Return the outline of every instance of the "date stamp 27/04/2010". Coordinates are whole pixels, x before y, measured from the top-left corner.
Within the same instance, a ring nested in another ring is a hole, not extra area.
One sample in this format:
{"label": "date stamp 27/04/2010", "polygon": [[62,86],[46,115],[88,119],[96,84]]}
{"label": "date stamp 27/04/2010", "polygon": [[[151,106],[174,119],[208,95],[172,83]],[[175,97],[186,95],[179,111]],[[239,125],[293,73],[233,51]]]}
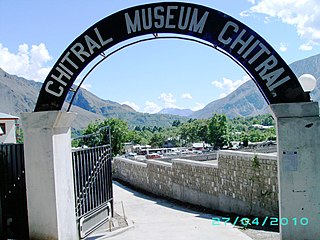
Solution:
{"label": "date stamp 27/04/2010", "polygon": [[224,225],[231,224],[234,226],[237,225],[241,225],[245,227],[251,225],[262,226],[285,226],[289,224],[293,224],[295,226],[307,226],[309,223],[309,219],[305,217],[299,218],[284,218],[271,217],[267,216],[261,219],[262,218],[256,218],[252,219],[244,217],[239,217],[239,216],[233,219],[226,217],[213,217],[212,220],[212,226],[217,226],[221,224],[219,223],[224,223]]}

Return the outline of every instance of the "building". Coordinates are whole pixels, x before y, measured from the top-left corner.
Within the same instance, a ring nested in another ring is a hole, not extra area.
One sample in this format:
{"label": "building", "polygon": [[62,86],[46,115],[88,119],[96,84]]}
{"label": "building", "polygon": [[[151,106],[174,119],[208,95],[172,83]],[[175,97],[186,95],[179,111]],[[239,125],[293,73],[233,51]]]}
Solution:
{"label": "building", "polygon": [[0,113],[0,144],[7,143],[16,143],[16,127],[19,117],[14,116],[3,113]]}
{"label": "building", "polygon": [[206,148],[210,148],[211,146],[211,145],[204,142],[201,142],[197,143],[193,143],[192,146],[192,150],[205,150]]}
{"label": "building", "polygon": [[253,124],[252,127],[256,129],[264,130],[267,129],[274,128],[274,126],[266,126],[258,124]]}

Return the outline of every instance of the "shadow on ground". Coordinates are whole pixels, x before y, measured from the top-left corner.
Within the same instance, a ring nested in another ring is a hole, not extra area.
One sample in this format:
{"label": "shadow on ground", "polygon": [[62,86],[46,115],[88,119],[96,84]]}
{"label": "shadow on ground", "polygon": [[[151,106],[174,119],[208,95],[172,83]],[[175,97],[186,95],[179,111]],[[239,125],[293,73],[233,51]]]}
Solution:
{"label": "shadow on ground", "polygon": [[[181,211],[192,213],[197,215],[197,217],[208,219],[216,218],[220,218],[220,222],[224,222],[228,220],[229,223],[236,223],[234,225],[244,230],[250,229],[267,231],[274,232],[279,232],[279,226],[271,226],[268,221],[264,226],[261,226],[265,218],[258,217],[251,215],[242,216],[237,214],[229,213],[211,209],[197,205],[186,203],[181,201],[166,197],[159,196],[136,187],[128,183],[118,179],[116,179],[112,182],[116,185],[126,189],[128,191],[138,197],[146,199],[151,200],[162,206]],[[240,222],[242,218],[256,219],[256,224],[246,225],[246,221]]]}

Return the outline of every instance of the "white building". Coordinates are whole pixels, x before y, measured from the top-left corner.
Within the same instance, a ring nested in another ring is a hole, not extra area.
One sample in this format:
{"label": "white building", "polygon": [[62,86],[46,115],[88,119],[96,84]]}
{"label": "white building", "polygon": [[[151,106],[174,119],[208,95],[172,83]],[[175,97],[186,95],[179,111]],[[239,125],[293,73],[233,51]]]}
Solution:
{"label": "white building", "polygon": [[7,143],[16,143],[16,123],[19,118],[15,116],[9,115],[4,113],[0,113],[0,144]]}
{"label": "white building", "polygon": [[267,129],[274,128],[274,126],[266,126],[258,124],[253,124],[252,126],[253,128],[262,130]]}

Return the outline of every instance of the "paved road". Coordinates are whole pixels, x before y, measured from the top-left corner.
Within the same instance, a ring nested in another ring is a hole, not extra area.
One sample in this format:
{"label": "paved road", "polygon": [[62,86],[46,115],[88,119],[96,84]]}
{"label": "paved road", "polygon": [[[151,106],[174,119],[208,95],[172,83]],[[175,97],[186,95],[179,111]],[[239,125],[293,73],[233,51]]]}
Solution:
{"label": "paved road", "polygon": [[162,199],[150,197],[132,190],[118,183],[114,183],[114,196],[115,202],[123,201],[126,217],[134,222],[134,226],[126,231],[114,236],[110,236],[106,239],[119,240],[135,240],[133,239],[152,240],[216,240],[250,240],[252,239],[230,224],[226,226],[222,224],[218,226],[212,226],[212,218],[214,215],[197,212],[183,207]]}

